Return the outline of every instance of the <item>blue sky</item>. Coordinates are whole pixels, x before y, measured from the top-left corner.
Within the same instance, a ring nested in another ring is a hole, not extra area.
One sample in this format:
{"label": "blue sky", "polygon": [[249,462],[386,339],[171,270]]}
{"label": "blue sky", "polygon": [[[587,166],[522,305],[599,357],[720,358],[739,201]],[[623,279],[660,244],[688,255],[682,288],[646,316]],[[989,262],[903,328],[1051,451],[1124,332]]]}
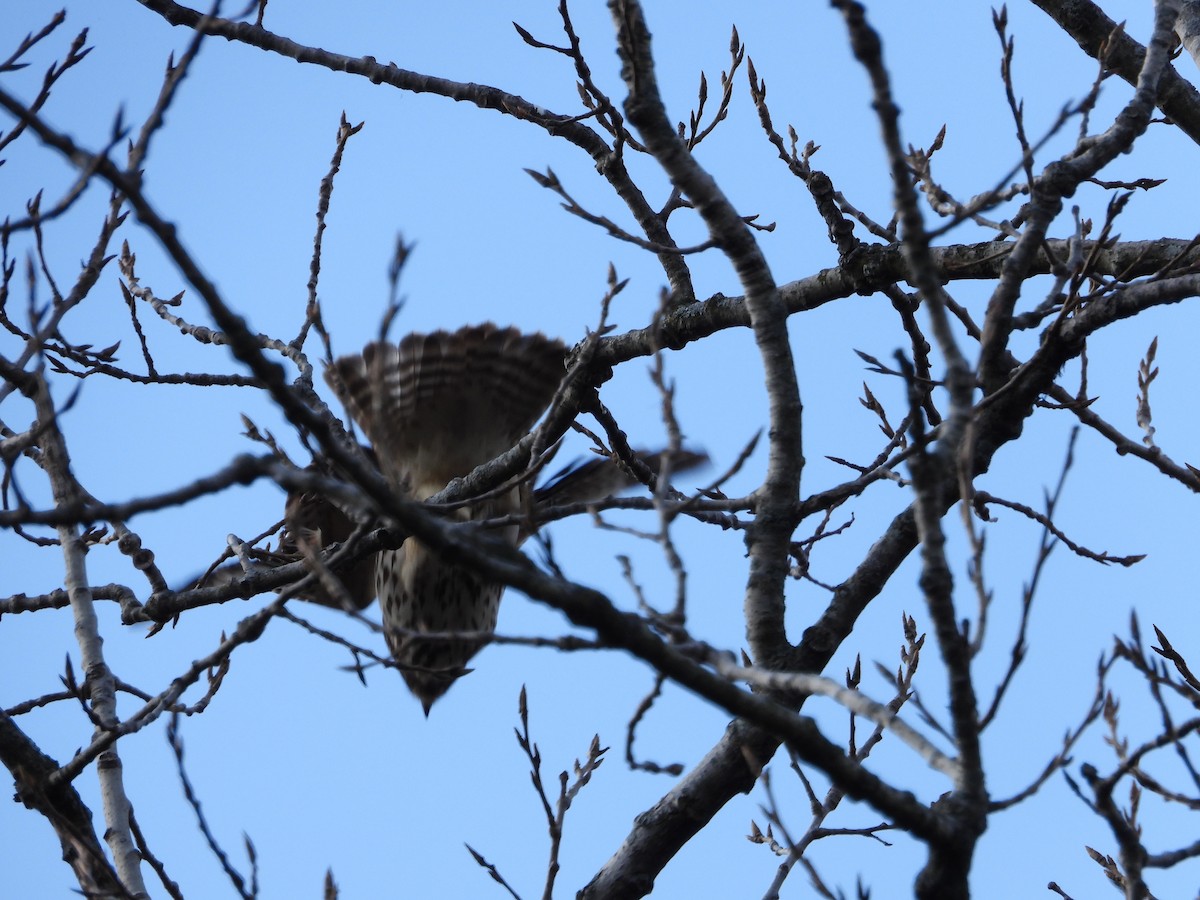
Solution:
{"label": "blue sky", "polygon": [[[550,168],[591,211],[630,223],[583,153],[523,122],[431,95],[411,95],[216,39],[204,46],[146,162],[146,192],[231,304],[259,331],[289,340],[303,321],[318,185],[328,168],[340,113],[366,126],[348,145],[327,222],[319,295],[338,352],[353,352],[374,335],[387,298],[386,270],[397,231],[417,244],[401,283],[407,299],[394,331],[427,330],[493,319],[577,341],[596,322],[609,262],[630,282],[610,315],[621,330],[649,323],[664,279],[653,257],[569,215],[522,170]],[[257,846],[263,897],[315,895],[328,866],[347,897],[501,895],[462,846],[469,842],[525,896],[540,894],[549,840],[512,731],[523,683],[548,782],[585,752],[594,732],[612,750],[567,817],[558,894],[578,890],[621,843],[634,817],[672,787],[672,778],[628,772],[622,759],[625,724],[653,678],[621,652],[566,653],[505,646],[488,648],[427,721],[393,673],[372,671],[363,689],[345,652],[278,620],[256,644],[240,649],[210,710],[182,724],[190,772],[212,826],[243,870],[242,832]],[[1032,778],[1091,700],[1095,663],[1135,607],[1185,651],[1196,643],[1193,579],[1184,575],[1194,542],[1187,492],[1085,433],[1057,522],[1080,543],[1116,554],[1149,553],[1134,569],[1103,568],[1056,549],[1034,611],[1030,658],[985,746],[993,797],[1009,796]],[[850,57],[841,19],[823,3],[689,4],[646,4],[669,113],[686,120],[703,70],[715,100],[733,23],[763,79],[775,122],[822,146],[815,161],[856,206],[886,222],[891,194],[865,77]],[[509,20],[552,43],[561,39],[552,2],[316,5],[273,2],[266,25],[294,40],[451,79],[496,85],[557,112],[578,111],[573,74],[565,58],[524,45]],[[884,41],[907,143],[926,146],[948,125],[937,172],[961,198],[993,186],[1019,157],[998,76],[1000,51],[986,3],[868,3]],[[252,388],[145,388],[90,378],[63,423],[80,481],[99,498],[123,500],[185,483],[256,447],[241,436],[243,412],[301,455],[283,419]],[[828,455],[868,461],[879,445],[876,421],[858,402],[864,379],[899,420],[901,386],[866,371],[854,348],[886,360],[904,340],[886,299],[854,297],[791,321],[805,415],[806,493],[846,477]],[[88,147],[104,144],[118,108],[137,125],[152,105],[167,57],[190,37],[130,0],[68,6],[68,24],[33,53],[31,70],[3,77],[6,89],[30,99],[45,68],[85,26],[94,52],[58,85],[44,116]],[[1082,845],[1115,853],[1111,835],[1056,778],[1031,802],[993,819],[979,847],[973,889],[977,897],[1038,896],[1052,879],[1078,897],[1109,890]],[[780,284],[837,264],[820,218],[760,132],[741,71],[729,117],[697,154],[741,211],[778,224],[759,239]],[[1137,361],[1159,336],[1154,406],[1160,444],[1184,460],[1194,440],[1195,312],[1186,303],[1127,321],[1089,346],[1097,412],[1133,435]],[[724,469],[766,418],[751,334],[733,330],[666,356],[684,432]],[[120,744],[133,804],[153,847],[188,896],[219,896],[227,888],[183,801],[161,722]],[[282,492],[262,483],[132,521],[168,578],[180,583],[218,556],[230,531],[249,538],[281,516]],[[765,798],[761,790],[732,801],[659,877],[659,896],[760,896],[774,875],[775,858],[744,839]],[[1010,4],[1017,86],[1034,136],[1090,88],[1096,67],[1030,3]],[[121,679],[157,692],[263,600],[198,610],[151,639],[101,608],[105,655]],[[739,650],[745,562],[739,536],[681,521],[675,535],[689,569],[691,629],[714,645]],[[1126,240],[1196,233],[1180,197],[1196,196],[1195,147],[1161,125],[1105,173],[1107,178],[1168,177],[1167,186],[1134,197],[1119,229]],[[554,527],[555,546],[566,573],[634,609],[615,556],[625,553],[652,598],[669,603],[670,574],[656,547],[573,520]],[[68,611],[6,617],[0,624],[0,704],[56,690],[66,655],[79,662]],[[1020,597],[1040,536],[1034,525],[1002,512],[988,533],[993,639],[973,670],[986,698],[1006,663]],[[827,883],[852,891],[857,875],[881,897],[904,895],[925,854],[899,836],[821,840],[810,855]],[[871,662],[897,666],[902,611],[930,631],[911,562],[893,580],[825,673],[837,679],[861,653],[867,693],[889,698]],[[1057,477],[1071,423],[1064,413],[1037,412],[1022,445],[1007,448],[979,486],[1036,507]],[[48,825],[15,803],[2,805],[8,896],[67,896],[73,882]],[[637,734],[639,755],[693,766],[720,736],[728,716],[671,686]],[[855,524],[813,553],[813,574],[826,584],[842,581],[910,495],[883,484],[833,520]],[[122,363],[136,369],[139,355],[113,267],[63,329],[70,340],[104,346],[122,340]],[[59,159],[26,137],[5,152],[0,200],[12,216],[37,189],[57,198],[74,176]],[[665,439],[645,361],[629,364],[604,389],[603,398],[638,446]],[[92,188],[72,214],[46,227],[46,257],[60,284],[70,284],[98,228],[106,193]],[[61,557],[0,532],[0,594],[45,592],[61,585]],[[162,370],[238,372],[225,349],[199,346],[143,311],[142,320]],[[621,97],[611,25],[601,4],[578,4],[573,16],[598,83]],[[30,735],[61,762],[91,734],[76,704],[60,704],[20,719]],[[931,802],[949,787],[897,741],[885,739],[870,765]],[[500,615],[503,634],[555,636],[569,628],[559,614],[509,591]],[[166,298],[187,287],[133,220],[119,234],[136,251],[141,281]],[[734,272],[716,252],[691,259],[698,295],[741,294]],[[790,830],[801,833],[809,818],[803,790],[778,760],[772,781]],[[0,31],[5,54],[58,7],[31,1],[7,12]],[[90,581],[143,585],[114,546],[88,555]],[[787,597],[793,641],[824,605],[820,587],[794,582]],[[1156,715],[1129,678],[1122,722],[1135,741],[1155,734]],[[931,711],[945,708],[932,636],[916,684]],[[337,612],[298,606],[295,611],[356,641],[383,643]],[[1151,3],[1107,1],[1103,8],[1145,41]],[[1157,850],[1185,842],[1178,819],[1148,811],[1148,844]],[[1107,122],[1131,93],[1115,78],[1107,83],[1092,124]],[[956,513],[947,518],[965,613],[972,613]],[[851,828],[878,823],[874,810],[848,802],[828,825]],[[1160,897],[1193,889],[1195,869],[1150,878]],[[1113,760],[1096,729],[1074,756],[1106,770]],[[633,172],[655,205],[667,196],[664,179],[644,160]],[[847,716],[830,702],[805,707],[840,741]],[[727,492],[752,490],[766,465],[762,447]],[[953,295],[981,315],[988,285],[954,284]],[[1100,221],[1109,193],[1089,187],[1072,201]],[[49,491],[28,463],[17,471],[28,497],[46,504]],[[32,412],[10,399],[0,417],[20,431]],[[1049,143],[1041,162],[1070,146],[1075,124]],[[205,322],[199,298],[187,293],[179,314]],[[702,240],[702,228],[680,216],[679,241]],[[988,240],[989,233],[963,225],[947,241]],[[795,872],[784,896],[810,896],[803,872]],[[97,800],[93,771],[76,782],[86,799]],[[75,383],[55,383],[60,401]]]}

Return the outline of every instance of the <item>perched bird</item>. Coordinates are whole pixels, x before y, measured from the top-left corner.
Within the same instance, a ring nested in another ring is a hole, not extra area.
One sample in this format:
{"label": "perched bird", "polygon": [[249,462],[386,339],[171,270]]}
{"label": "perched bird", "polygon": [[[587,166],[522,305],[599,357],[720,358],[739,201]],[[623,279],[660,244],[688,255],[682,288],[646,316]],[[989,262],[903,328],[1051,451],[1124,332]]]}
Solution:
{"label": "perched bird", "polygon": [[[373,448],[382,471],[396,491],[420,501],[442,490],[449,482],[506,451],[532,428],[551,401],[563,377],[566,348],[560,341],[487,323],[451,331],[407,335],[398,345],[384,342],[370,343],[360,354],[337,358],[325,375]],[[487,633],[495,629],[502,587],[467,569],[444,561],[411,536],[398,550],[381,550],[375,559],[374,588],[379,599],[388,646],[408,686],[427,711],[461,674],[482,643],[476,638],[422,641],[420,633],[472,632]],[[486,519],[521,511],[523,489],[517,488],[458,509],[453,514],[462,520]],[[519,539],[516,525],[499,530],[503,538],[515,545]]]}
{"label": "perched bird", "polygon": [[[506,451],[533,427],[551,402],[565,373],[566,345],[556,340],[487,323],[451,331],[408,335],[397,344],[375,341],[358,354],[337,358],[325,376],[365,436],[384,475],[399,494],[421,501],[445,488],[449,482]],[[422,633],[494,632],[502,587],[471,570],[443,560],[415,538],[409,537],[398,550],[383,550],[338,571],[343,590],[335,597],[318,584],[305,597],[328,605],[364,608],[374,595],[379,597],[386,640],[407,684],[427,712],[466,670],[465,666],[485,641],[478,637],[422,639]],[[564,470],[547,486],[531,493],[527,484],[458,508],[452,514],[462,521],[489,519],[545,506],[602,499],[631,485],[635,481],[610,460],[599,459]],[[327,499],[312,493],[293,493],[288,499],[282,551],[294,550],[296,535],[311,536],[321,546],[346,540],[354,525],[348,516]],[[515,547],[531,533],[512,524],[493,532]],[[676,472],[707,461],[702,454],[683,452],[672,461]],[[638,454],[652,468],[656,468],[658,454]]]}

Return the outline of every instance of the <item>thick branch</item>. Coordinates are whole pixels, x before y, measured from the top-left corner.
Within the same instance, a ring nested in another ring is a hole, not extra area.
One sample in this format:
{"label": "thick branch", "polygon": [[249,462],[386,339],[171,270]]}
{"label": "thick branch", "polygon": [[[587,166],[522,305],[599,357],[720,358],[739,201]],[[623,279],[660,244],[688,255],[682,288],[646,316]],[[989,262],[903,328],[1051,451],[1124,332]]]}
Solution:
{"label": "thick branch", "polygon": [[802,464],[801,403],[787,330],[787,313],[766,260],[749,228],[710,175],[696,161],[668,118],[657,85],[649,33],[640,4],[633,0],[609,0],[618,36],[618,53],[622,62],[622,76],[629,92],[624,106],[628,121],[636,127],[645,146],[703,218],[712,236],[731,262],[746,293],[745,306],[763,364],[770,416],[768,468],[764,481],[757,491],[756,519],[747,536],[750,567],[744,603],[747,638],[757,663],[766,668],[777,668],[790,652],[784,625],[783,586],[789,570],[788,552]]}
{"label": "thick branch", "polygon": [[[79,527],[73,523],[58,526],[59,539],[64,557],[65,583],[73,616],[90,708],[96,726],[94,736],[106,735],[117,723],[115,679],[104,658],[98,620],[86,575],[85,549]],[[122,762],[114,744],[106,748],[98,762],[97,772],[106,822],[105,838],[111,849],[120,881],[131,894],[137,897],[147,896],[140,868],[141,858],[134,843],[130,827],[131,808],[124,786]],[[45,380],[40,377],[34,399],[43,432],[41,441],[45,465],[56,504],[70,505],[78,501],[80,492],[73,476],[65,440],[58,426],[57,417]]]}
{"label": "thick branch", "polygon": [[58,835],[62,848],[64,861],[71,865],[83,895],[92,898],[125,898],[130,897],[110,865],[94,830],[91,812],[70,783],[48,786],[48,777],[59,768],[57,762],[44,754],[21,730],[9,716],[0,708],[0,760],[13,776],[17,799],[43,815]]}
{"label": "thick branch", "polygon": [[[1098,6],[1090,0],[1032,0],[1035,4],[1056,22],[1092,58],[1103,61],[1106,67],[1132,85],[1136,85],[1145,62],[1146,48],[1122,29]],[[1158,88],[1157,105],[1185,134],[1200,144],[1200,91],[1169,66],[1163,73]]]}

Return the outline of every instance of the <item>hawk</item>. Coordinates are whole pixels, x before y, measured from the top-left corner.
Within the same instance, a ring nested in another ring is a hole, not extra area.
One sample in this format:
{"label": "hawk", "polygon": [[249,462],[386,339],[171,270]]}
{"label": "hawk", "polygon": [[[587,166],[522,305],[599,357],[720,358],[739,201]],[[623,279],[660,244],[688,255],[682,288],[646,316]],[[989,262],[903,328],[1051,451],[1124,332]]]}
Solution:
{"label": "hawk", "polygon": [[[419,502],[444,489],[450,481],[505,452],[533,427],[552,401],[565,373],[566,346],[557,340],[487,323],[462,329],[409,335],[396,344],[374,341],[360,353],[339,357],[325,376],[368,441],[382,473],[396,492]],[[502,586],[467,568],[443,560],[413,536],[397,550],[383,550],[340,571],[341,599],[331,597],[318,585],[306,598],[337,607],[348,600],[361,610],[378,596],[387,644],[409,688],[428,714],[433,705],[466,670],[465,666],[495,629]],[[583,502],[604,498],[634,483],[613,461],[600,459],[564,471],[549,485],[531,493],[527,484],[460,507],[450,514],[463,521],[488,519],[559,503]],[[327,499],[308,492],[289,495],[282,551],[294,550],[296,534],[312,534],[322,546],[347,539],[354,526],[350,518]],[[529,536],[530,531],[511,524],[495,531],[514,547]],[[702,454],[683,452],[673,458],[674,470],[689,468],[707,460]],[[421,634],[462,632],[474,637],[422,639]],[[658,455],[638,454],[653,470]]]}

